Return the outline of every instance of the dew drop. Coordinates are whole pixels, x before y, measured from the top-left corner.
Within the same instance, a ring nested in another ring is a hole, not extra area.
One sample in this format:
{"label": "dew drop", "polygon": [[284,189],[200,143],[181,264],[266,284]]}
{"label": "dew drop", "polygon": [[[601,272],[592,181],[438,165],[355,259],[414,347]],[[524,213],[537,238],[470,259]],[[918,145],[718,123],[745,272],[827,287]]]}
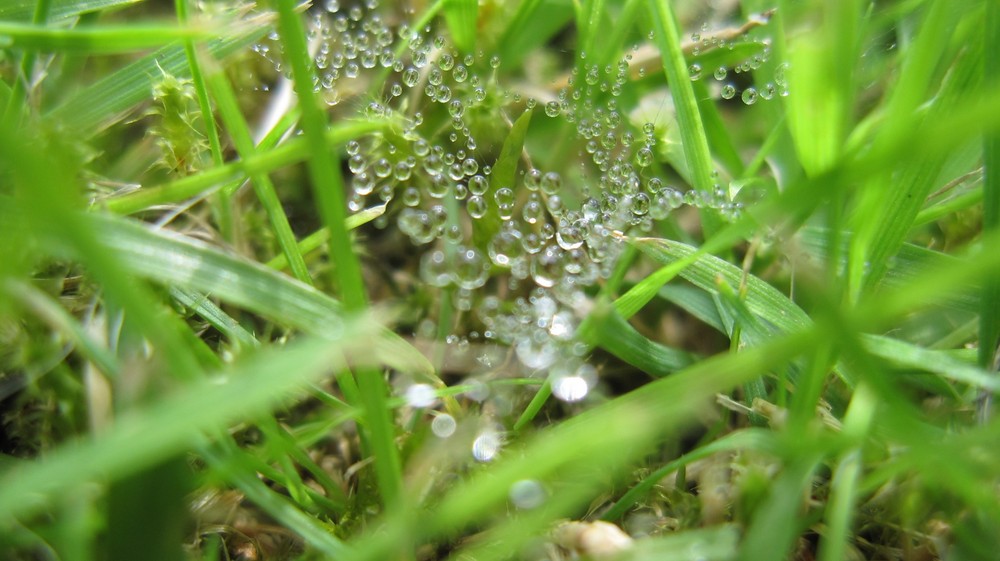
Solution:
{"label": "dew drop", "polygon": [[758,94],[756,89],[752,87],[748,87],[742,92],[741,97],[743,103],[749,106],[755,104],[758,98]]}
{"label": "dew drop", "polygon": [[512,484],[509,491],[509,496],[511,503],[518,508],[528,510],[541,506],[547,498],[547,494],[543,486],[538,482],[534,480],[519,480]]}
{"label": "dew drop", "polygon": [[494,460],[499,453],[502,446],[502,438],[498,433],[492,430],[488,430],[483,432],[477,436],[472,445],[472,454],[475,459],[480,462],[488,462]]}
{"label": "dew drop", "polygon": [[698,63],[694,63],[689,66],[689,71],[690,77],[692,81],[696,81],[700,79],[703,71],[702,66]]}
{"label": "dew drop", "polygon": [[736,93],[736,89],[734,85],[730,84],[726,84],[722,87],[721,94],[722,99],[732,99]]}
{"label": "dew drop", "polygon": [[422,257],[420,267],[420,276],[428,285],[439,287],[444,287],[450,284],[452,279],[452,274],[443,251],[436,250],[427,253]]}
{"label": "dew drop", "polygon": [[442,413],[434,417],[431,423],[431,430],[438,438],[447,438],[453,435],[457,428],[457,422],[450,414]]}
{"label": "dew drop", "polygon": [[419,408],[426,408],[432,406],[437,400],[433,387],[427,384],[413,384],[406,389],[404,398],[410,407]]}
{"label": "dew drop", "polygon": [[473,195],[468,200],[466,204],[467,211],[473,219],[478,219],[483,217],[487,211],[487,205],[485,199],[479,195]]}
{"label": "dew drop", "polygon": [[725,66],[721,66],[715,70],[713,75],[715,79],[719,81],[724,80],[727,76],[728,72]]}
{"label": "dew drop", "polygon": [[545,114],[549,117],[558,117],[561,111],[559,102],[555,101],[551,101],[546,103],[545,108]]}
{"label": "dew drop", "polygon": [[487,264],[481,253],[476,248],[469,248],[459,247],[457,253],[455,266],[453,276],[456,283],[461,288],[468,290],[472,290],[483,286],[488,278],[489,274],[489,269]]}
{"label": "dew drop", "polygon": [[507,187],[504,187],[497,190],[494,194],[494,199],[498,206],[502,209],[506,207],[512,207],[514,203],[514,195],[513,190]]}

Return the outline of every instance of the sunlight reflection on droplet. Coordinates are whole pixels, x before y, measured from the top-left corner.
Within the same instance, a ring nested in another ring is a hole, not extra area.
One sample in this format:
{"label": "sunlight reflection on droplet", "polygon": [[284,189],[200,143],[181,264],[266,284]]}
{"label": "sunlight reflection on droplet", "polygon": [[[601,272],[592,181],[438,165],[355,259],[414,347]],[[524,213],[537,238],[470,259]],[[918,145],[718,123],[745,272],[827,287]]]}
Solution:
{"label": "sunlight reflection on droplet", "polygon": [[512,503],[517,507],[523,509],[530,509],[538,507],[546,500],[547,494],[543,486],[538,482],[534,480],[521,480],[512,484],[509,493],[509,497]]}
{"label": "sunlight reflection on droplet", "polygon": [[455,433],[457,426],[456,420],[450,414],[442,413],[434,418],[431,423],[431,430],[438,438],[447,438],[451,436]]}
{"label": "sunlight reflection on droplet", "polygon": [[488,462],[493,460],[498,454],[502,445],[502,439],[499,434],[491,430],[481,433],[474,441],[472,447],[472,453],[474,458],[480,462]]}
{"label": "sunlight reflection on droplet", "polygon": [[404,396],[409,406],[419,408],[424,408],[429,407],[434,404],[437,399],[433,388],[427,384],[415,384],[408,387]]}

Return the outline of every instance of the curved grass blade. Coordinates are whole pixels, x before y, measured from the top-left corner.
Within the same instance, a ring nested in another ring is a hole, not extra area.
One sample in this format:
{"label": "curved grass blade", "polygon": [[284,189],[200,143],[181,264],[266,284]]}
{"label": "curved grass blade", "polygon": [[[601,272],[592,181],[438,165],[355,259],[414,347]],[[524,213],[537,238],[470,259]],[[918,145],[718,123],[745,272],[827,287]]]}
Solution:
{"label": "curved grass blade", "polygon": [[[143,0],[51,0],[49,10],[48,21],[55,22],[66,20],[85,14],[102,11],[108,11],[129,6],[140,2]],[[35,8],[38,3],[36,0],[8,0],[0,4],[0,20],[17,21],[31,21]]]}
{"label": "curved grass blade", "polygon": [[[348,315],[341,304],[323,293],[260,264],[228,255],[206,245],[173,233],[151,230],[135,223],[109,216],[92,215],[92,224],[101,241],[119,255],[131,273],[158,283],[212,295],[232,304],[311,334],[322,335],[339,331]],[[391,367],[425,376],[433,376],[433,368],[422,354],[390,331],[383,330],[380,336],[373,339],[376,348],[394,353]]]}
{"label": "curved grass blade", "polygon": [[[101,132],[135,107],[150,97],[153,77],[162,75],[162,70],[178,77],[191,77],[185,51],[182,45],[171,45],[163,48],[134,62],[81,90],[47,113],[45,117],[55,121],[78,135],[89,137]],[[270,25],[271,17],[260,16],[244,22],[248,27],[235,34],[209,41],[205,47],[206,51],[219,60],[249,45],[264,35]]]}
{"label": "curved grass blade", "polygon": [[139,471],[186,449],[197,442],[203,432],[224,429],[235,420],[258,414],[278,405],[334,369],[343,368],[345,352],[376,333],[376,327],[368,318],[346,320],[338,332],[329,331],[326,337],[299,341],[283,349],[272,349],[256,354],[218,376],[197,380],[154,404],[122,415],[108,432],[96,439],[63,445],[41,461],[24,462],[0,475],[0,512],[4,518],[27,516],[42,509],[61,494],[100,479],[116,479]]}
{"label": "curved grass blade", "polygon": [[10,47],[51,52],[56,51],[68,51],[74,54],[111,54],[128,53],[159,46],[183,39],[207,39],[216,35],[216,30],[169,25],[137,24],[118,26],[63,28],[23,23],[0,21],[0,34]]}

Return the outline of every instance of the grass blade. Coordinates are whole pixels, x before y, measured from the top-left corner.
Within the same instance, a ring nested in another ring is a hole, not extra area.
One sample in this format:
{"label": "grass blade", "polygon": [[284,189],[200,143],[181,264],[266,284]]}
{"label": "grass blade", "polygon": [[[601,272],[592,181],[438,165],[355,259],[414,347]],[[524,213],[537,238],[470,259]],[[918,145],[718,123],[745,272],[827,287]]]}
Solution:
{"label": "grass blade", "polygon": [[[981,302],[979,341],[979,366],[996,370],[996,356],[998,344],[1000,340],[1000,280],[994,275],[985,279]],[[988,235],[1000,231],[1000,132],[993,132],[985,137],[983,154],[985,170],[983,185],[983,232]],[[1000,47],[1000,7],[995,3],[987,4],[985,52],[995,54]],[[984,67],[985,82],[995,84],[1000,73],[1000,60],[995,56],[986,56]]]}
{"label": "grass blade", "polygon": [[112,54],[127,53],[159,46],[183,39],[208,39],[218,34],[214,29],[207,29],[154,24],[92,27],[80,28],[58,28],[32,24],[0,21],[0,35],[6,38],[11,46],[16,48],[45,51],[67,51],[77,54]]}
{"label": "grass blade", "polygon": [[[142,0],[51,0],[48,20],[55,23],[93,12],[109,11],[139,3]],[[19,21],[31,21],[37,2],[36,0],[10,0],[0,4],[0,20]]]}
{"label": "grass blade", "polygon": [[7,517],[23,517],[38,511],[62,493],[101,478],[115,479],[141,470],[184,450],[196,442],[202,432],[223,429],[238,418],[254,415],[277,405],[327,373],[335,365],[343,365],[343,354],[353,345],[374,333],[373,323],[363,320],[351,320],[334,339],[314,339],[302,341],[286,349],[266,351],[244,361],[224,376],[198,381],[146,408],[122,416],[106,434],[94,440],[65,445],[42,461],[25,463],[3,474],[0,489],[0,511]]}
{"label": "grass blade", "polygon": [[[77,134],[87,137],[95,135],[118,121],[127,113],[150,97],[153,77],[162,75],[160,69],[178,77],[191,77],[184,46],[175,45],[165,47],[132,63],[127,66],[84,88],[47,113],[46,118],[51,119]],[[252,20],[252,26],[239,34],[226,36],[209,41],[205,48],[208,53],[219,59],[249,45],[265,34],[270,18],[260,17]]]}
{"label": "grass blade", "polygon": [[[705,193],[711,193],[714,189],[712,177],[713,166],[705,130],[692,85],[687,63],[681,48],[681,40],[673,11],[669,0],[648,0],[655,34],[656,45],[660,50],[664,67],[677,115],[685,157],[692,176],[694,188]],[[701,215],[704,231],[709,235],[718,229],[720,222],[714,211],[702,210]]]}
{"label": "grass blade", "polygon": [[[106,247],[112,249],[126,259],[129,272],[152,281],[212,295],[248,310],[312,334],[322,335],[339,330],[347,314],[341,304],[324,294],[258,263],[243,260],[178,235],[161,231],[157,232],[119,218],[94,215],[92,219],[93,228]],[[396,336],[386,331],[374,341],[384,349],[393,349],[399,358],[392,366],[424,376],[432,376],[433,368],[423,355]]]}

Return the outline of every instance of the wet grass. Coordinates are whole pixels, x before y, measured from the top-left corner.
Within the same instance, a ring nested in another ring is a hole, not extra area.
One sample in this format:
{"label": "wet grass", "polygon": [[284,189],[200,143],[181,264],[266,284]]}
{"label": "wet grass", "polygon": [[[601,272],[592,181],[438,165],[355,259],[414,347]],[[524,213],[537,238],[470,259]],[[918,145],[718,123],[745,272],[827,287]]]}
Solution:
{"label": "wet grass", "polygon": [[997,353],[1000,331],[999,83],[1000,11],[995,2],[741,2],[725,12],[666,0],[385,3],[333,2],[310,7],[283,0],[260,6],[174,4],[173,11],[130,1],[12,0],[0,8],[0,549],[5,559],[511,559],[993,559],[998,548]]}

